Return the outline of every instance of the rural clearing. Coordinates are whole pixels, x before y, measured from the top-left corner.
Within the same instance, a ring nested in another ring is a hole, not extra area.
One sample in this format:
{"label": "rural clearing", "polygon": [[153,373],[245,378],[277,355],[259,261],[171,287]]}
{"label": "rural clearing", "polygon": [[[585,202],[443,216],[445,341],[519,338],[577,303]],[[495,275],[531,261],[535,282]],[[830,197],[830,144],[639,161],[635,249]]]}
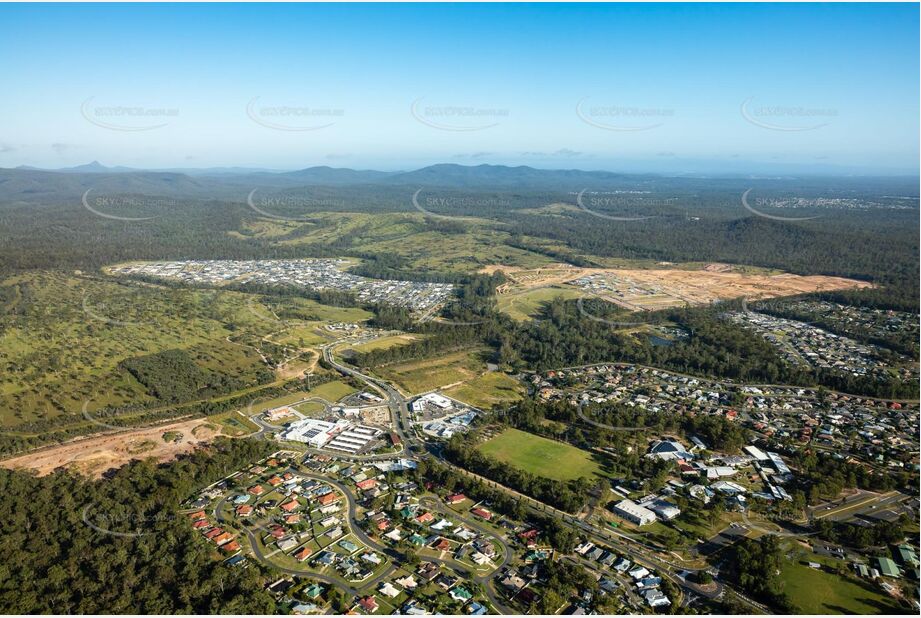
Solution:
{"label": "rural clearing", "polygon": [[[91,477],[100,478],[109,469],[120,467],[133,460],[153,458],[160,462],[169,461],[181,454],[190,453],[223,433],[219,427],[202,418],[79,439],[31,452],[0,462],[0,466],[9,469],[20,469],[32,471],[39,476],[50,474],[60,467]],[[166,441],[163,436],[168,433],[178,439]]]}

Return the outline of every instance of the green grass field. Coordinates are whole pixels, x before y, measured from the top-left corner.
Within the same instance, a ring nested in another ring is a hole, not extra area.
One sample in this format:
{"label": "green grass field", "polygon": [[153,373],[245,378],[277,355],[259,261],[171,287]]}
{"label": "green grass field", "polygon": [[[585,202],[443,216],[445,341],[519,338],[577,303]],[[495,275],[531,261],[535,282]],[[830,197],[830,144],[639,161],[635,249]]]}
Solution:
{"label": "green grass field", "polygon": [[234,411],[230,411],[210,416],[206,419],[220,427],[223,433],[234,437],[243,435],[258,431],[259,428],[253,422]]}
{"label": "green grass field", "polygon": [[[905,609],[900,610],[896,603],[881,590],[872,584],[859,580],[851,575],[843,577],[835,573],[811,568],[797,560],[784,566],[781,575],[785,591],[802,614],[871,614],[906,613]],[[812,555],[803,560],[822,562]]]}
{"label": "green grass field", "polygon": [[321,385],[308,391],[308,396],[315,397],[319,397],[330,402],[335,402],[344,397],[355,392],[356,389],[343,381],[335,380]]}
{"label": "green grass field", "polygon": [[497,298],[497,308],[508,315],[513,319],[520,321],[528,320],[538,316],[544,305],[558,297],[565,300],[581,298],[586,295],[573,288],[552,286],[554,287],[538,288],[501,295]]}
{"label": "green grass field", "polygon": [[265,401],[253,403],[251,409],[244,411],[248,414],[253,413],[259,413],[282,406],[288,405],[312,396],[305,391],[300,391],[291,394],[278,397]]}
{"label": "green grass field", "polygon": [[438,357],[417,360],[385,366],[375,370],[378,375],[397,384],[404,392],[412,394],[422,393],[451,384],[471,380],[486,371],[486,364],[479,356],[479,351],[465,350]]}
{"label": "green grass field", "polygon": [[286,345],[295,346],[301,348],[319,345],[330,342],[332,339],[325,336],[317,328],[323,323],[309,323],[303,326],[295,326],[276,336],[271,337],[271,341],[281,345]]}
{"label": "green grass field", "polygon": [[360,353],[364,353],[372,351],[394,347],[407,345],[423,338],[421,335],[412,335],[407,334],[403,335],[394,335],[383,337],[364,343],[353,346],[350,349]]}
{"label": "green grass field", "polygon": [[297,411],[308,416],[315,416],[322,413],[326,410],[326,406],[320,402],[312,401],[300,404],[294,407]]}
{"label": "green grass field", "polygon": [[591,454],[578,448],[515,429],[510,428],[477,447],[483,454],[535,475],[563,481],[586,477],[604,476],[601,467],[593,458]]}

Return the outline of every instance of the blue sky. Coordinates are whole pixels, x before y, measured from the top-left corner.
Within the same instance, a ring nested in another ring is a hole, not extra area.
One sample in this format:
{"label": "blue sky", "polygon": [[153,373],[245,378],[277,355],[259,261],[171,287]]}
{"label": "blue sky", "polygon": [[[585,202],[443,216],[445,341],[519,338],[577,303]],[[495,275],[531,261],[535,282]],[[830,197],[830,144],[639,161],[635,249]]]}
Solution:
{"label": "blue sky", "polygon": [[403,170],[436,162],[524,164],[533,166],[663,172],[917,173],[919,152],[919,6],[911,4],[657,5],[209,5],[0,5],[0,118],[0,166],[31,165],[57,167],[99,160],[106,164],[145,167],[240,166],[291,169],[316,165]]}

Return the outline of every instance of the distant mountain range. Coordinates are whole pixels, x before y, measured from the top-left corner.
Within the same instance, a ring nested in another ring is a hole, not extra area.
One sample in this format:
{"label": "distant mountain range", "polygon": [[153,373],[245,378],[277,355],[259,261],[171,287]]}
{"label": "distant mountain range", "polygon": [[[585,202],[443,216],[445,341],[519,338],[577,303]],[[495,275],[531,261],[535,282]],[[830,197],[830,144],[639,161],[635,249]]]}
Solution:
{"label": "distant mountain range", "polygon": [[0,199],[20,199],[28,201],[57,195],[74,196],[91,189],[101,191],[153,195],[180,196],[191,198],[241,199],[252,189],[269,192],[289,190],[301,187],[352,187],[356,190],[374,187],[386,192],[388,188],[439,188],[472,191],[518,190],[523,191],[580,190],[586,186],[606,187],[650,177],[646,176],[572,170],[542,170],[524,166],[512,167],[497,165],[466,166],[455,164],[438,164],[411,171],[388,172],[319,166],[295,171],[278,171],[244,168],[228,168],[143,170],[119,166],[108,167],[95,160],[89,164],[52,170],[23,166],[16,168],[0,168]]}
{"label": "distant mountain range", "polygon": [[[647,174],[629,174],[600,171],[538,169],[526,166],[437,164],[410,171],[389,172],[320,166],[293,171],[283,171],[236,167],[148,170],[119,166],[109,167],[94,161],[84,165],[52,170],[24,166],[0,169],[0,200],[25,202],[78,197],[90,189],[100,193],[118,193],[206,200],[211,199],[243,201],[252,189],[267,194],[300,189],[314,191],[337,191],[346,198],[399,196],[402,201],[406,194],[420,188],[469,192],[504,192],[573,194],[582,190],[654,193],[660,191],[697,194],[717,190],[739,193],[753,186],[822,187],[819,177],[755,177],[731,174],[720,177],[666,176]],[[867,177],[846,179],[838,177],[832,185],[885,188],[883,195],[917,195],[917,177]]]}
{"label": "distant mountain range", "polygon": [[470,187],[468,186],[515,187],[554,184],[578,181],[621,180],[628,176],[636,176],[603,171],[559,170],[547,170],[524,166],[483,165],[469,166],[454,164],[437,164],[411,171],[388,172],[319,166],[292,171],[284,171],[238,167],[149,169],[120,166],[106,166],[97,161],[86,164],[67,168],[50,169],[27,166],[19,166],[14,170],[76,174],[136,174],[165,173],[192,176],[249,176],[271,181],[271,184],[286,184],[291,181],[301,184],[338,185],[365,184],[377,184]]}
{"label": "distant mountain range", "polygon": [[58,168],[42,168],[24,165],[13,168],[19,170],[55,172],[62,173],[125,173],[148,172],[163,172],[180,173],[190,175],[216,175],[262,173],[276,173],[280,171],[260,168],[226,167],[202,168],[166,168],[158,169],[136,168],[121,166],[106,166],[97,161],[93,161],[90,163],[72,167]]}

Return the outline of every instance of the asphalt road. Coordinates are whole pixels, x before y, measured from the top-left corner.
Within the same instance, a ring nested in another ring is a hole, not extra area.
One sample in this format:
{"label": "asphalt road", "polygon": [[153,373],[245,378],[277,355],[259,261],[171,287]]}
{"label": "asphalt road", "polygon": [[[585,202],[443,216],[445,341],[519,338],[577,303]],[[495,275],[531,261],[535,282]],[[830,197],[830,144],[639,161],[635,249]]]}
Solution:
{"label": "asphalt road", "polygon": [[410,427],[409,411],[406,400],[396,389],[386,382],[370,376],[336,361],[332,353],[334,343],[323,348],[323,359],[341,373],[358,378],[385,396],[394,421],[394,430],[404,444],[410,444],[413,440],[407,433]]}
{"label": "asphalt road", "polygon": [[450,510],[441,500],[429,497],[425,497],[419,500],[423,506],[444,516],[459,521],[469,528],[488,538],[492,538],[501,549],[502,555],[501,560],[491,573],[472,577],[474,581],[480,584],[493,607],[502,613],[507,615],[517,613],[505,605],[495,590],[494,579],[495,574],[501,572],[511,561],[513,557],[513,552],[505,540],[480,524],[473,520],[462,517],[454,511]]}
{"label": "asphalt road", "polygon": [[[657,555],[665,551],[663,547],[652,546],[619,532],[599,528],[508,488],[491,482],[490,484],[517,497],[534,510],[546,514],[550,514],[561,521],[577,528],[589,538],[595,541],[601,541],[624,554],[635,563],[657,571],[677,585],[695,594],[712,599],[721,597],[729,588],[715,579],[715,586],[704,588],[676,573],[692,573],[699,570],[676,564]],[[407,447],[416,442],[415,437],[407,433],[410,424],[409,413],[406,399],[388,383],[344,365],[335,360],[331,351],[335,343],[322,348],[324,360],[341,373],[359,379],[386,397],[395,423],[395,431]],[[759,609],[764,607],[735,591],[731,592]],[[357,459],[372,460],[378,456],[353,456],[342,459]],[[499,608],[503,606],[491,594],[489,600]],[[350,517],[354,519],[354,500],[350,500]],[[345,490],[346,496],[350,495],[344,485],[331,481],[338,487]],[[379,458],[392,459],[395,455],[389,454]],[[469,473],[442,460],[453,468]],[[492,587],[488,585],[483,588],[491,592]],[[327,482],[332,482],[324,477],[317,477]],[[582,415],[584,420],[592,421]],[[378,546],[372,542],[369,546]]]}

